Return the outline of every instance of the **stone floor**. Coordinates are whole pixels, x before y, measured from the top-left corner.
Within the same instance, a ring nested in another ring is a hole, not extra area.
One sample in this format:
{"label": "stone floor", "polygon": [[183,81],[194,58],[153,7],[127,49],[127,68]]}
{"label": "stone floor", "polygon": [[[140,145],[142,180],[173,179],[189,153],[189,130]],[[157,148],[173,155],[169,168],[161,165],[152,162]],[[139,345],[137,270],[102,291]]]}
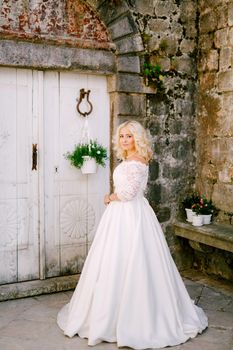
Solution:
{"label": "stone floor", "polygon": [[[90,349],[87,344],[87,341],[76,336],[71,339],[65,337],[56,325],[56,316],[59,309],[70,300],[72,292],[63,292],[59,293],[38,296],[15,300],[5,301],[0,303],[0,350],[83,350]],[[170,348],[176,350],[233,350],[233,290],[222,290],[213,286],[209,286],[199,281],[192,281],[186,278],[185,283],[189,292],[191,297],[196,300],[197,304],[203,307],[209,318],[209,327],[204,333],[182,345]],[[102,343],[93,348],[96,350],[118,350],[115,344]]]}

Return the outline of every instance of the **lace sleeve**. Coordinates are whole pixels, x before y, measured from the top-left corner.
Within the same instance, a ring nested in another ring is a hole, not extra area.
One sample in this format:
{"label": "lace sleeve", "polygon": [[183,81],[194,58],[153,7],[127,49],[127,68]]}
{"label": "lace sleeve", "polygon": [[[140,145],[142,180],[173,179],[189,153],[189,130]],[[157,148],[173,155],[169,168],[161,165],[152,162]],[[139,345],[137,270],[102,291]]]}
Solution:
{"label": "lace sleeve", "polygon": [[129,162],[125,168],[124,174],[124,178],[122,182],[120,187],[116,190],[116,193],[118,197],[121,201],[129,201],[133,199],[138,193],[141,188],[141,184],[142,184],[145,177],[145,168],[144,164],[138,162],[138,165],[136,162],[134,163]]}

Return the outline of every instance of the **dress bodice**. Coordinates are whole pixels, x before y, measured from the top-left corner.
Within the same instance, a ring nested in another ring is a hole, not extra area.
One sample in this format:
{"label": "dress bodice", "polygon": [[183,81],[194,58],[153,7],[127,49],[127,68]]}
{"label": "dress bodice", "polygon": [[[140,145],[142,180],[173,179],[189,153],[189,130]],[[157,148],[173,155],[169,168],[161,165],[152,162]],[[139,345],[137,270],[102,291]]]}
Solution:
{"label": "dress bodice", "polygon": [[114,191],[118,197],[122,201],[129,201],[139,196],[143,196],[144,191],[145,191],[148,179],[148,165],[144,164],[139,161],[133,160],[131,161],[122,161],[115,169],[113,174],[114,186]]}

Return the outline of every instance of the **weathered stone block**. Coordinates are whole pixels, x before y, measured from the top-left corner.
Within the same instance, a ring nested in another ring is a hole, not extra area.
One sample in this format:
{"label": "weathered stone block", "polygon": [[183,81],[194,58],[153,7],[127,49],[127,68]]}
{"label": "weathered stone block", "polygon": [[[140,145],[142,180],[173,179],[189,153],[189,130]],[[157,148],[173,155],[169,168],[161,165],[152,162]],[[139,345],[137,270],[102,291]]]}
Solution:
{"label": "weathered stone block", "polygon": [[[178,9],[175,3],[171,0],[164,1],[160,0],[159,0],[155,2],[154,0],[153,4],[154,2],[154,10],[156,15],[160,17],[168,17],[172,15],[173,13],[173,17],[178,11]],[[138,0],[138,2],[143,2],[140,0]]]}
{"label": "weathered stone block", "polygon": [[117,56],[117,62],[118,72],[123,72],[136,73],[140,73],[140,60],[138,56]]}
{"label": "weathered stone block", "polygon": [[[228,41],[228,36],[229,28],[225,28],[223,29],[217,30],[214,34],[214,43],[216,47],[216,48],[220,48],[227,45]],[[202,47],[204,46],[202,45],[201,45]]]}
{"label": "weathered stone block", "polygon": [[184,23],[184,27],[186,32],[186,38],[193,39],[197,37],[197,28],[195,20],[191,20],[186,23]]}
{"label": "weathered stone block", "polygon": [[180,21],[183,23],[196,18],[197,10],[197,3],[194,1],[189,1],[191,0],[186,1],[186,0],[181,2],[180,11]]}
{"label": "weathered stone block", "polygon": [[229,31],[228,37],[228,41],[231,46],[233,46],[233,28],[230,28]]}
{"label": "weathered stone block", "polygon": [[230,71],[224,72],[220,72],[218,75],[218,89],[220,92],[224,92],[233,91],[233,69],[228,70]]}
{"label": "weathered stone block", "polygon": [[130,34],[134,32],[137,32],[137,29],[134,23],[130,17],[126,16],[126,17],[121,18],[108,27],[109,30],[111,35],[112,40],[114,40],[123,36]]}
{"label": "weathered stone block", "polygon": [[121,73],[117,75],[116,80],[116,91],[129,92],[142,92],[144,87],[143,79],[139,75],[131,74],[127,74]]}
{"label": "weathered stone block", "polygon": [[118,94],[117,99],[117,104],[118,106],[116,110],[116,113],[120,115],[126,115],[135,116],[139,115],[144,114],[146,103],[146,99],[145,95],[141,94],[137,95],[125,94],[120,93],[122,94]]}
{"label": "weathered stone block", "polygon": [[165,19],[150,19],[149,23],[148,24],[151,31],[158,33],[167,31],[169,28],[169,19],[163,20]]}
{"label": "weathered stone block", "polygon": [[26,42],[16,42],[9,40],[0,40],[0,64],[4,66],[10,66],[28,67],[48,69],[73,69],[85,71],[96,71],[109,74],[115,72],[115,58],[112,52],[102,50],[80,49],[62,46],[46,45],[37,44]]}
{"label": "weathered stone block", "polygon": [[210,11],[210,12],[203,14],[205,15],[200,16],[200,33],[206,33],[214,31],[217,29],[217,15],[215,11]]}
{"label": "weathered stone block", "polygon": [[201,90],[205,91],[210,90],[216,87],[217,83],[217,80],[216,73],[211,72],[207,72],[205,73],[200,73],[199,76],[200,82],[200,86]]}
{"label": "weathered stone block", "polygon": [[[218,177],[220,182],[223,183],[227,183],[231,184],[233,181],[233,164],[225,163],[224,162],[224,167],[220,172],[219,170]],[[232,161],[233,163],[233,160]]]}
{"label": "weathered stone block", "polygon": [[116,46],[118,53],[122,54],[124,53],[139,52],[144,50],[144,48],[141,36],[139,35],[135,35],[129,38],[130,37],[127,37],[119,40],[115,43],[116,45]]}
{"label": "weathered stone block", "polygon": [[159,165],[158,161],[153,159],[153,160],[150,161],[149,170],[149,179],[152,181],[154,181],[158,179],[159,173]]}
{"label": "weathered stone block", "polygon": [[231,0],[228,5],[228,24],[229,26],[233,26],[233,4]]}
{"label": "weathered stone block", "polygon": [[171,209],[167,207],[163,207],[159,208],[159,209],[156,214],[159,221],[161,223],[165,222],[169,220],[171,216]]}
{"label": "weathered stone block", "polygon": [[233,188],[233,184],[229,184],[217,183],[214,185],[213,196],[212,194],[212,199],[214,203],[217,203],[219,209],[223,210],[228,212],[230,208],[232,208]]}
{"label": "weathered stone block", "polygon": [[148,15],[154,14],[154,1],[152,0],[147,0],[146,2],[139,0],[135,0],[135,7],[138,12],[144,15],[150,14]]}
{"label": "weathered stone block", "polygon": [[205,52],[202,52],[202,57],[200,61],[199,69],[200,69],[203,71],[211,71],[218,70],[218,51],[216,50],[209,50],[211,51],[206,50]]}
{"label": "weathered stone block", "polygon": [[181,177],[182,177],[183,172],[183,168],[179,165],[174,167],[168,164],[164,164],[163,169],[163,175],[165,178],[172,179],[177,179]]}
{"label": "weathered stone block", "polygon": [[103,21],[107,24],[113,21],[120,16],[128,11],[128,7],[125,1],[121,0],[119,0],[117,6],[112,2],[106,1],[101,4],[98,8],[98,11]]}
{"label": "weathered stone block", "polygon": [[220,138],[213,138],[211,142],[211,147],[210,152],[212,161],[215,163],[223,164],[226,162],[228,162],[232,164],[233,160],[233,138],[231,137],[227,137],[229,138],[224,137]]}
{"label": "weathered stone block", "polygon": [[224,71],[228,70],[229,67],[230,69],[232,62],[232,49],[229,47],[223,47],[220,52],[220,56],[219,67],[220,71]]}
{"label": "weathered stone block", "polygon": [[189,57],[182,56],[180,57],[175,57],[173,61],[173,65],[175,69],[176,70],[181,73],[184,73],[191,74],[195,73],[195,65],[193,59]]}
{"label": "weathered stone block", "polygon": [[217,16],[218,18],[217,29],[226,27],[228,18],[228,5],[223,3],[224,4],[222,4],[218,7],[217,8]]}
{"label": "weathered stone block", "polygon": [[200,34],[199,39],[199,48],[202,50],[209,50],[213,48],[214,38],[214,34],[212,33],[206,33],[208,34],[204,33],[206,34]]}
{"label": "weathered stone block", "polygon": [[180,48],[181,52],[186,54],[188,53],[192,53],[196,47],[196,44],[194,40],[191,40],[183,39],[180,45]]}
{"label": "weathered stone block", "polygon": [[161,185],[159,184],[154,184],[150,186],[149,190],[147,195],[149,199],[149,201],[155,204],[159,204],[161,200]]}
{"label": "weathered stone block", "polygon": [[156,55],[152,55],[151,57],[150,55],[150,63],[154,65],[158,65],[160,66],[162,70],[166,70],[167,71],[169,70],[171,65],[170,60],[168,57],[161,57]]}

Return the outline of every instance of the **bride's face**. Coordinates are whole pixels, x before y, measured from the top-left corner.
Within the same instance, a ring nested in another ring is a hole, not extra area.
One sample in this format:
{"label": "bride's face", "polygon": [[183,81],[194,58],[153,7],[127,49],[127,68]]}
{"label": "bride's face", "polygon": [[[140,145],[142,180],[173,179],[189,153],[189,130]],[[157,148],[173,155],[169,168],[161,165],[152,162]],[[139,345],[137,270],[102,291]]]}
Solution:
{"label": "bride's face", "polygon": [[131,132],[128,127],[124,127],[120,130],[119,139],[120,145],[123,150],[129,152],[127,151],[131,151],[131,152],[136,150],[135,146],[135,142],[133,134]]}

